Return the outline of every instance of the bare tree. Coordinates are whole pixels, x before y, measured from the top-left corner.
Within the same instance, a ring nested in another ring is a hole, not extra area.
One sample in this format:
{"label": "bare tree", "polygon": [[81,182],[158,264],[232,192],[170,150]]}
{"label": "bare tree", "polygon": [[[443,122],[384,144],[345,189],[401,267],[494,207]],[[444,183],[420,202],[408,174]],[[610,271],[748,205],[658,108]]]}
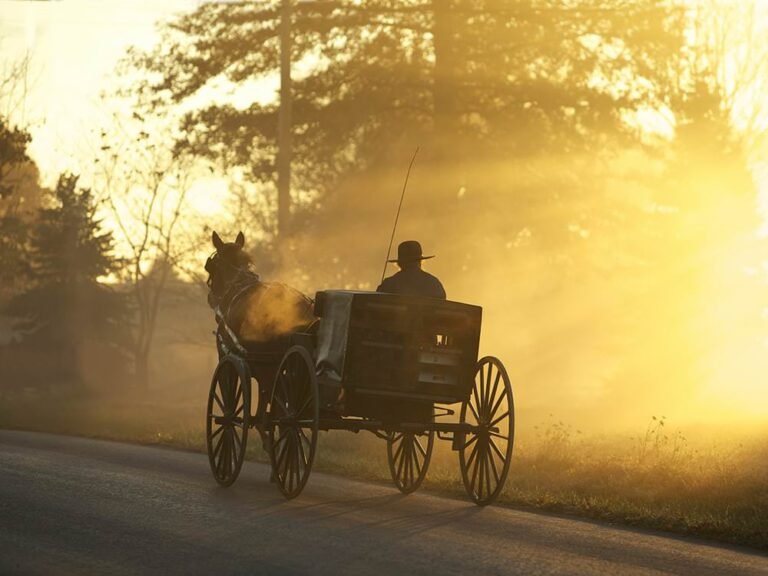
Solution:
{"label": "bare tree", "polygon": [[759,154],[766,144],[765,137],[768,130],[768,109],[764,96],[768,87],[768,44],[764,40],[768,8],[761,2],[750,0],[735,2],[720,0],[709,0],[695,5],[691,13],[691,41],[684,59],[685,66],[681,73],[681,81],[690,83],[703,82],[709,90],[718,97],[720,109],[731,123],[748,155]]}
{"label": "bare tree", "polygon": [[[32,56],[30,52],[26,52],[18,59],[0,61],[0,115],[18,120],[21,124],[25,123],[25,115],[28,96],[30,89],[30,75]],[[0,44],[2,44],[2,38],[0,38]]]}
{"label": "bare tree", "polygon": [[194,168],[192,159],[173,151],[171,138],[135,112],[129,119],[115,115],[114,128],[109,132],[102,132],[102,141],[97,157],[97,175],[100,180],[105,202],[116,225],[118,246],[126,252],[125,280],[129,287],[135,308],[136,322],[134,329],[133,352],[137,385],[147,387],[150,380],[150,359],[163,297],[167,290],[169,281],[195,248],[194,234],[185,229],[188,194],[193,176]]}

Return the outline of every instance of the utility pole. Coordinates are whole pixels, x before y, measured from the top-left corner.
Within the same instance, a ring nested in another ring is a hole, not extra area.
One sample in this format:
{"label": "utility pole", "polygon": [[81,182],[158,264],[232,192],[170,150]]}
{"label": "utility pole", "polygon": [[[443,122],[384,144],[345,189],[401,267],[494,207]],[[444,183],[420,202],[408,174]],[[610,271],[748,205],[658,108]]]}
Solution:
{"label": "utility pole", "polygon": [[279,242],[289,236],[291,232],[290,219],[290,211],[291,197],[290,190],[292,151],[292,98],[291,75],[291,56],[292,44],[291,31],[292,11],[291,0],[282,0],[280,31],[280,99],[278,117],[277,185],[278,191],[277,237]]}

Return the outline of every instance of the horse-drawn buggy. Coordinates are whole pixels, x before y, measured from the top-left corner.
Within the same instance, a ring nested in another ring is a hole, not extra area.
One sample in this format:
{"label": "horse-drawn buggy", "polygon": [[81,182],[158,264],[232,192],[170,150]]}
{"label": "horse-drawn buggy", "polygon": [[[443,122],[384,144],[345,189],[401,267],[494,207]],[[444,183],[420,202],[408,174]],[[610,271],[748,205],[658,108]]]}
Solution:
{"label": "horse-drawn buggy", "polygon": [[[368,431],[385,440],[391,477],[400,492],[409,493],[419,488],[427,473],[436,437],[451,442],[452,449],[458,452],[461,475],[468,494],[480,506],[493,502],[501,491],[509,471],[514,435],[514,407],[510,380],[502,363],[495,357],[478,358],[482,310],[477,306],[435,299],[370,292],[323,291],[313,300],[298,304],[307,320],[295,331],[245,343],[227,321],[231,315],[217,306],[219,363],[212,378],[207,411],[207,447],[212,473],[219,484],[230,485],[236,480],[244,460],[250,429],[258,431],[271,461],[272,479],[287,498],[297,497],[306,484],[314,462],[320,430]],[[229,282],[238,288],[223,296],[229,306],[250,289],[247,282]],[[261,284],[262,296],[277,285]]]}

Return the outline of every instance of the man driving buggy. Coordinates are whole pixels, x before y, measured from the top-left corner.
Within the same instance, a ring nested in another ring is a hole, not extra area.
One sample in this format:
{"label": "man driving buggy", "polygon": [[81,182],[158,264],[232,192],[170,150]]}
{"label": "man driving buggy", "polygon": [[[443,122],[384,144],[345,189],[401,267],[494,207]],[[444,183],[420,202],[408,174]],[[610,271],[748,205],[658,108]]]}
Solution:
{"label": "man driving buggy", "polygon": [[422,269],[422,261],[433,258],[435,256],[423,256],[422,248],[419,242],[414,240],[409,240],[398,244],[398,258],[387,262],[397,263],[400,269],[397,273],[385,279],[377,289],[378,292],[422,296],[442,299],[446,299],[446,293],[440,280]]}

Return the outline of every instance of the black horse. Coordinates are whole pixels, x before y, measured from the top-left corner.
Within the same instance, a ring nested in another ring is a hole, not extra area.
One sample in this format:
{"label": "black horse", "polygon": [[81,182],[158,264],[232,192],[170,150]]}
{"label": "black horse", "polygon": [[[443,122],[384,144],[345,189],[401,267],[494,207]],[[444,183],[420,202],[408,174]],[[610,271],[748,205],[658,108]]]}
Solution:
{"label": "black horse", "polygon": [[246,240],[241,231],[234,242],[224,242],[214,230],[211,239],[216,250],[206,263],[205,268],[209,275],[207,283],[209,287],[208,302],[215,312],[219,328],[217,332],[217,343],[221,356],[231,352],[244,353],[251,348],[256,348],[284,338],[295,332],[306,332],[316,320],[312,301],[300,292],[284,284],[262,282],[253,269],[251,259],[243,249]]}

